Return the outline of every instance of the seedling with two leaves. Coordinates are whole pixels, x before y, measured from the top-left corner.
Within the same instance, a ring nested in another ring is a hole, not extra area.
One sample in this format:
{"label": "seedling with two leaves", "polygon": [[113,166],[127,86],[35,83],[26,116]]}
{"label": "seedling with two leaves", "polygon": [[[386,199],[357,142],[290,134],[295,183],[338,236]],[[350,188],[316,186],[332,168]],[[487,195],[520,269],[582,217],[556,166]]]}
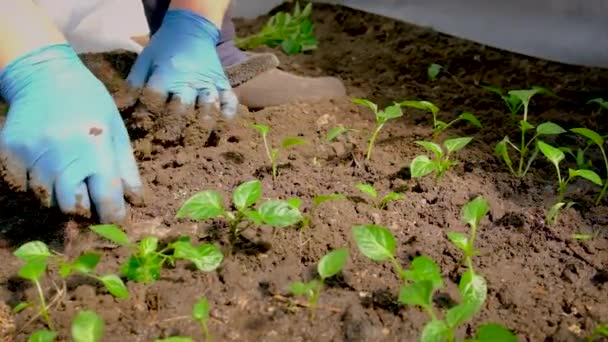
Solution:
{"label": "seedling with two leaves", "polygon": [[235,43],[239,48],[247,50],[253,49],[265,45],[274,48],[278,46],[288,55],[292,55],[317,49],[318,41],[314,34],[314,25],[309,18],[312,11],[312,5],[310,2],[303,10],[297,2],[293,13],[279,12],[269,19],[269,20],[259,33],[247,37],[235,39]]}
{"label": "seedling with two leaves", "polygon": [[[208,325],[208,320],[210,316],[210,306],[208,301],[204,296],[197,301],[193,307],[191,315],[192,319],[199,323],[203,332],[205,342],[206,341],[211,341],[211,336],[209,332]],[[193,338],[182,336],[173,336],[166,338],[160,339],[156,339],[155,342],[194,342]]]}
{"label": "seedling with two leaves", "polygon": [[344,248],[340,248],[332,251],[322,257],[317,266],[317,272],[320,278],[321,279],[314,279],[306,283],[298,281],[290,284],[289,289],[292,294],[296,296],[305,296],[308,302],[310,318],[312,318],[317,307],[319,297],[324,285],[325,280],[334,276],[342,270],[348,259],[349,253],[348,249]]}
{"label": "seedling with two leaves", "polygon": [[603,158],[605,167],[606,174],[606,178],[603,182],[603,186],[600,193],[596,199],[595,204],[597,205],[601,202],[605,195],[608,188],[608,159],[604,148],[604,144],[605,140],[601,135],[594,131],[590,129],[581,127],[582,128],[575,128],[571,129],[571,131],[580,135],[587,139],[587,146],[583,152],[586,151],[589,146],[596,145],[599,149]]}
{"label": "seedling with two leaves", "polygon": [[307,143],[304,139],[296,137],[288,137],[284,139],[281,143],[280,147],[272,147],[269,142],[267,137],[270,131],[270,127],[265,125],[255,124],[251,126],[260,133],[262,137],[265,148],[266,154],[268,159],[271,164],[272,174],[273,179],[276,180],[278,173],[278,158],[281,151],[297,145],[301,145]]}
{"label": "seedling with two leaves", "polygon": [[[314,217],[315,212],[320,205],[326,202],[331,201],[346,199],[346,197],[342,194],[336,193],[331,194],[319,195],[314,196],[310,210],[306,214],[302,214],[302,218],[300,223],[300,228],[304,229],[312,227],[312,221]],[[286,202],[296,209],[300,210],[302,202],[300,198],[292,198]]]}
{"label": "seedling with two leaves", "polygon": [[445,140],[443,143],[443,147],[433,142],[425,141],[416,141],[417,144],[432,152],[435,158],[431,160],[427,155],[420,155],[413,159],[410,165],[411,176],[414,178],[421,178],[431,173],[435,172],[435,180],[440,180],[444,174],[449,168],[458,164],[457,162],[450,160],[451,154],[461,150],[471,142],[473,138],[469,137],[460,137]]}
{"label": "seedling with two leaves", "polygon": [[383,109],[384,110],[379,110],[377,104],[365,99],[357,98],[352,100],[355,104],[367,107],[374,113],[376,122],[375,127],[372,132],[371,136],[369,137],[366,155],[366,159],[369,160],[371,159],[372,151],[376,140],[379,133],[387,122],[398,118],[404,116],[400,105],[396,103]]}
{"label": "seedling with two leaves", "polygon": [[261,196],[261,184],[259,180],[252,180],[240,184],[231,196],[235,211],[226,209],[223,204],[223,198],[219,192],[212,190],[208,190],[197,193],[188,199],[178,211],[176,217],[202,221],[217,218],[224,218],[228,223],[232,238],[236,241],[243,231],[253,226],[265,224],[277,228],[282,228],[299,223],[302,219],[302,215],[299,210],[287,201],[275,200],[269,200],[261,204],[256,210],[252,207],[258,202]]}
{"label": "seedling with two leaves", "polygon": [[433,139],[437,139],[446,129],[460,121],[464,121],[468,122],[474,126],[478,128],[483,128],[480,122],[474,114],[468,112],[464,112],[460,114],[457,118],[449,122],[445,122],[438,119],[439,108],[431,102],[427,101],[404,101],[399,104],[402,106],[413,108],[430,112],[433,118]]}
{"label": "seedling with two leaves", "polygon": [[223,259],[223,255],[220,249],[216,246],[212,244],[201,244],[197,246],[193,245],[188,237],[181,237],[161,248],[157,237],[151,236],[144,237],[137,243],[131,241],[125,232],[115,225],[96,225],[89,228],[100,236],[120,246],[130,250],[131,254],[127,262],[122,265],[120,269],[122,274],[129,280],[148,284],[160,279],[161,271],[165,264],[175,265],[176,261],[181,260],[191,261],[199,271],[210,272],[218,268]]}
{"label": "seedling with two leaves", "polygon": [[381,210],[385,209],[388,203],[405,198],[404,194],[393,192],[388,193],[378,201],[378,193],[374,186],[370,184],[365,183],[361,183],[356,185],[357,189],[361,191],[364,194],[372,198],[374,207]]}
{"label": "seedling with two leaves", "polygon": [[[89,310],[80,310],[72,321],[71,330],[72,341],[77,342],[101,342],[105,331],[105,323],[103,319],[93,311]],[[54,342],[58,334],[56,331],[50,330],[42,329],[36,331],[28,338],[28,342]]]}
{"label": "seedling with two leaves", "polygon": [[546,94],[555,95],[550,89],[542,87],[535,86],[530,89],[518,89],[505,92],[502,88],[486,84],[481,84],[482,88],[497,95],[502,99],[509,110],[512,118],[516,117],[523,107],[524,111],[524,121],[527,121],[528,110],[530,101],[533,96],[537,94]]}
{"label": "seedling with two leaves", "polygon": [[[121,299],[128,298],[128,291],[122,280],[117,276],[113,274],[97,275],[94,271],[100,261],[101,255],[93,252],[87,252],[72,261],[55,252],[51,252],[46,244],[41,241],[31,241],[20,246],[13,254],[25,264],[18,271],[19,276],[34,283],[39,297],[38,309],[47,326],[53,330],[53,324],[48,309],[44,293],[41,284],[41,280],[44,273],[46,273],[50,266],[57,266],[61,279],[65,279],[71,275],[76,274],[84,276],[100,281],[109,292],[114,296]],[[12,310],[20,311],[30,306],[28,303],[22,303]]]}

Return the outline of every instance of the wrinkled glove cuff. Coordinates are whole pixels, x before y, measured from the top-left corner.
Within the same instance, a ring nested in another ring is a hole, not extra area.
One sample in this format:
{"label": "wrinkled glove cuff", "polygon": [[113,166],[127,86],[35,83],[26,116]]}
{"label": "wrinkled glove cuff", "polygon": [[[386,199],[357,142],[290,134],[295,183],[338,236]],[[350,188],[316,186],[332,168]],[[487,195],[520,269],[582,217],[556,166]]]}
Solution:
{"label": "wrinkled glove cuff", "polygon": [[17,58],[6,66],[0,73],[0,95],[6,102],[10,104],[24,94],[27,88],[38,80],[48,80],[50,85],[54,82],[60,82],[61,75],[67,70],[73,72],[74,68],[83,65],[73,48],[68,43],[45,46],[27,53]]}
{"label": "wrinkled glove cuff", "polygon": [[220,31],[218,27],[206,18],[191,11],[183,9],[169,9],[166,14],[159,30],[169,30],[171,31],[199,36],[203,35],[208,37],[213,42],[214,46],[218,44],[220,39]]}

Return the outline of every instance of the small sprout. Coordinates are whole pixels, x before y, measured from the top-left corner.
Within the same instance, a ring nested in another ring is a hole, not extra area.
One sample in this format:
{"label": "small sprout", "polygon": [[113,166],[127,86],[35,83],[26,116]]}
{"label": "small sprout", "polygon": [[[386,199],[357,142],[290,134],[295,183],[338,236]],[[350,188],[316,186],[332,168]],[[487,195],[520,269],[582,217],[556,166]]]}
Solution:
{"label": "small sprout", "polygon": [[54,331],[42,329],[43,330],[38,330],[33,333],[28,339],[28,342],[54,342],[56,337],[57,337],[58,333]]}
{"label": "small sprout", "polygon": [[546,211],[545,216],[545,223],[550,226],[555,224],[557,222],[559,215],[560,212],[563,207],[569,208],[575,203],[573,202],[567,202],[569,203],[561,202],[557,202],[554,204]]}
{"label": "small sprout", "polygon": [[430,81],[435,81],[443,67],[439,64],[431,63],[427,69],[427,75]]}
{"label": "small sprout", "polygon": [[209,304],[207,299],[203,297],[195,304],[193,308],[192,315],[193,319],[197,321],[200,325],[203,331],[204,335],[206,341],[211,341],[211,336],[210,336],[207,323],[209,318],[209,313],[210,309]]}
{"label": "small sprout", "polygon": [[[313,198],[312,205],[308,213],[302,216],[301,225],[300,229],[304,229],[312,227],[312,221],[314,217],[315,212],[320,205],[326,202],[331,201],[347,199],[345,195],[337,193],[330,194],[318,195]],[[293,198],[287,201],[293,208],[299,209],[302,203],[302,201],[298,198]]]}
{"label": "small sprout", "polygon": [[414,108],[427,111],[431,113],[433,118],[433,138],[436,139],[443,132],[448,128],[456,123],[460,121],[466,121],[478,128],[481,128],[482,126],[480,122],[474,114],[468,112],[464,112],[460,114],[457,118],[449,122],[445,122],[438,119],[439,108],[432,103],[427,101],[404,101],[400,103],[403,106]]}
{"label": "small sprout", "polygon": [[83,310],[78,313],[72,322],[71,331],[72,338],[74,342],[101,342],[104,334],[104,320],[93,311]]}
{"label": "small sprout", "polygon": [[601,114],[602,109],[608,110],[608,101],[607,101],[602,98],[596,98],[588,101],[587,104],[597,104],[599,107],[599,111]]}
{"label": "small sprout", "polygon": [[[597,205],[601,202],[605,195],[608,188],[608,159],[604,147],[604,138],[593,130],[586,128],[572,128],[571,131],[580,135],[587,139],[587,148],[581,153],[583,154],[590,145],[594,144],[599,148],[603,158],[605,166],[606,172],[606,180],[603,181],[603,185],[602,189],[600,193],[596,199],[595,204]],[[577,160],[577,166],[578,164],[578,158]]]}
{"label": "small sprout", "polygon": [[452,153],[459,151],[469,144],[473,138],[469,137],[462,137],[444,140],[443,147],[435,143],[426,141],[416,141],[417,144],[432,152],[434,156],[433,161],[426,155],[417,156],[411,163],[410,168],[412,177],[417,178],[423,177],[435,171],[435,179],[439,180],[449,168],[458,164],[458,163],[449,159]]}
{"label": "small sprout", "polygon": [[274,48],[278,46],[288,55],[292,55],[317,49],[318,42],[314,35],[314,25],[309,18],[312,10],[312,4],[310,3],[302,10],[297,2],[293,13],[279,12],[269,19],[269,20],[259,33],[243,38],[236,38],[235,43],[239,48],[247,50],[253,49],[265,45]]}
{"label": "small sprout", "polygon": [[[204,244],[193,246],[188,237],[181,237],[163,248],[159,248],[159,239],[152,236],[145,237],[137,243],[131,242],[123,231],[115,225],[97,225],[89,227],[93,232],[121,246],[131,250],[131,254],[127,262],[121,265],[121,273],[129,280],[137,282],[150,283],[160,279],[162,267],[167,263],[174,265],[177,260],[186,260],[192,262],[200,271],[210,272],[218,268],[224,258],[220,249],[212,244]],[[114,275],[100,277],[108,289],[112,288],[114,292],[120,293],[123,286],[121,279]]]}
{"label": "small sprout", "polygon": [[402,194],[394,192],[390,192],[383,197],[378,202],[378,195],[377,191],[373,185],[364,183],[356,184],[357,189],[358,189],[363,193],[370,197],[374,200],[374,207],[381,210],[385,209],[389,202],[403,199],[406,197]]}
{"label": "small sprout", "polygon": [[513,118],[518,114],[522,107],[524,108],[524,121],[527,121],[527,118],[529,103],[532,97],[537,94],[553,94],[551,90],[543,87],[534,86],[530,89],[516,90],[511,90],[505,93],[505,92],[502,88],[485,84],[482,84],[481,87],[486,90],[500,96],[509,110]]}
{"label": "small sprout", "polygon": [[347,128],[342,125],[337,125],[339,126],[334,127],[329,130],[327,134],[326,139],[329,143],[335,140],[340,136],[349,132],[359,132],[356,130]]}
{"label": "small sprout", "polygon": [[281,151],[297,145],[307,144],[304,139],[296,137],[288,137],[284,139],[281,143],[280,147],[275,148],[270,145],[267,137],[271,129],[265,125],[255,124],[251,126],[261,134],[266,151],[267,157],[271,164],[273,180],[276,180],[277,176],[278,164],[278,158]]}
{"label": "small sprout", "polygon": [[481,196],[479,196],[466,204],[461,210],[461,220],[470,227],[471,231],[469,236],[460,233],[452,232],[448,233],[449,240],[457,247],[464,252],[467,266],[469,270],[473,270],[472,257],[478,254],[478,251],[474,249],[474,244],[477,234],[477,230],[481,219],[487,215],[490,209],[488,202]]}
{"label": "small sprout", "polygon": [[371,159],[372,150],[379,132],[389,120],[396,119],[403,116],[400,104],[394,104],[385,108],[384,110],[379,110],[377,105],[369,100],[356,98],[358,99],[353,99],[353,103],[364,106],[370,109],[374,113],[376,120],[376,124],[374,129],[369,139],[366,156],[367,161]]}
{"label": "small sprout", "polygon": [[344,267],[348,259],[349,253],[348,249],[344,248],[340,248],[332,251],[322,257],[317,266],[317,272],[320,278],[321,279],[314,279],[307,283],[299,282],[292,283],[290,286],[290,292],[296,296],[304,296],[307,298],[310,310],[310,317],[313,318],[318,302],[319,296],[323,287],[325,280],[334,276],[340,272]]}

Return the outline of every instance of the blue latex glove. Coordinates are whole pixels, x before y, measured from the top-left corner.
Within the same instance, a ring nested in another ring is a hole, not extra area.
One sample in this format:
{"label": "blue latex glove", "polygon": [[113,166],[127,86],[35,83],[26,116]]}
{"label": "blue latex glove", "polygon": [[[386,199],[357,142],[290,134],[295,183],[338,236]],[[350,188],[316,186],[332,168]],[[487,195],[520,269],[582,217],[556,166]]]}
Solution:
{"label": "blue latex glove", "polygon": [[[199,107],[206,108],[211,105],[219,105],[223,114],[227,117],[232,117],[237,113],[238,101],[225,74],[221,63],[216,51],[216,45],[220,37],[220,31],[215,25],[203,17],[190,11],[181,9],[170,9],[166,14],[159,29],[153,36],[149,44],[137,58],[127,79],[131,86],[135,88],[145,88],[142,103],[147,101],[154,102],[154,108],[159,104],[165,104],[171,94],[173,100],[181,100],[181,106],[174,106],[183,111],[192,109],[198,101]],[[156,93],[159,100],[155,101],[145,95],[146,90]]]}
{"label": "blue latex glove", "polygon": [[65,43],[42,48],[20,57],[5,67],[0,73],[0,94],[9,104],[8,116],[0,136],[0,153],[5,180],[17,191],[32,190],[46,206],[59,206],[64,213],[91,216],[91,204],[93,204],[102,223],[119,223],[126,217],[125,192],[135,202],[142,202],[142,185],[126,128],[112,98],[102,83],[86,68],[72,48]]}

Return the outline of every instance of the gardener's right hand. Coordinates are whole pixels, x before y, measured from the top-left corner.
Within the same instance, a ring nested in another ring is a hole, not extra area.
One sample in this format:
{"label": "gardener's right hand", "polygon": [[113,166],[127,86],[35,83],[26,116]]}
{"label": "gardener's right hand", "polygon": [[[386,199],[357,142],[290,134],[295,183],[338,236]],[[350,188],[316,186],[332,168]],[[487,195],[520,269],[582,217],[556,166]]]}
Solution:
{"label": "gardener's right hand", "polygon": [[58,205],[63,212],[88,216],[94,208],[102,223],[121,223],[126,217],[125,194],[136,204],[143,202],[142,185],[126,128],[112,98],[103,85],[84,65],[71,47],[65,43],[41,48],[18,58],[0,71],[0,94],[9,104],[8,116],[0,136],[0,153],[3,178],[17,191],[32,190],[46,206]]}

